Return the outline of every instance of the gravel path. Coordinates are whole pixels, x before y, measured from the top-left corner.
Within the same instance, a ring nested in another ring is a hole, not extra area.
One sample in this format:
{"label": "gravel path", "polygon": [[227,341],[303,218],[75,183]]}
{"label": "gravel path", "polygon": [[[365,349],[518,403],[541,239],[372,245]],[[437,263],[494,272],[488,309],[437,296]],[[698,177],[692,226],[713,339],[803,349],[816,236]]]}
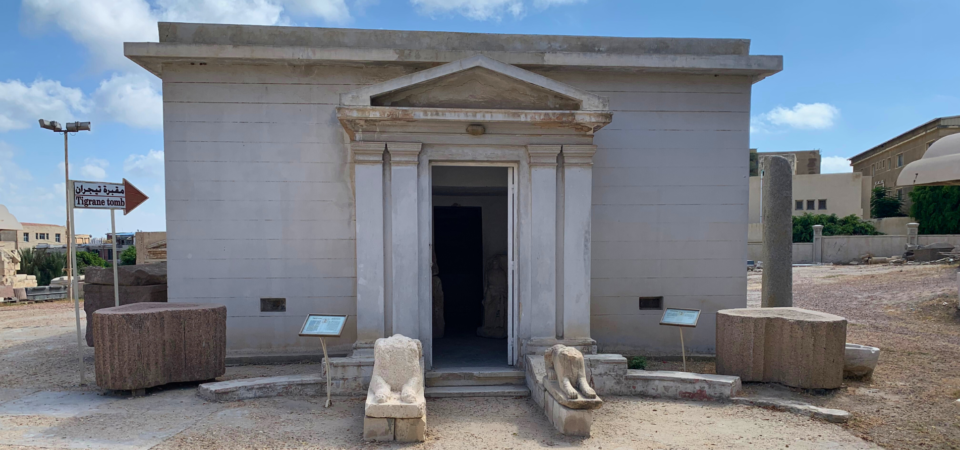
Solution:
{"label": "gravel path", "polygon": [[[757,448],[821,449],[826,448],[878,448],[838,426],[790,414],[731,404],[663,401],[633,397],[606,397],[604,407],[596,412],[592,438],[584,439],[559,435],[530,399],[439,399],[429,401],[427,442],[411,446],[363,443],[361,439],[363,405],[361,398],[335,398],[335,408],[322,409],[322,398],[276,398],[221,404],[207,403],[195,395],[195,386],[173,386],[153,390],[145,397],[132,399],[101,395],[95,386],[78,386],[73,304],[59,302],[42,304],[0,307],[0,448],[145,448],[168,449],[207,448],[467,448],[471,449],[569,447],[620,449]],[[229,367],[224,379],[312,372],[320,372],[317,364]],[[88,382],[93,376],[93,349],[84,348]]]}

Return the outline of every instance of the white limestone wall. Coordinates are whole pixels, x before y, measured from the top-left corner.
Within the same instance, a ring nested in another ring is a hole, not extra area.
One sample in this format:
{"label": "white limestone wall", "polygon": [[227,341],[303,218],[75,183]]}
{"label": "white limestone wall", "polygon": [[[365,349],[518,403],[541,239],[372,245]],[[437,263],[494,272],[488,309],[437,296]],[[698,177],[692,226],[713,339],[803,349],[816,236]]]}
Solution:
{"label": "white limestone wall", "polygon": [[[351,178],[353,173],[335,111],[340,93],[405,74],[406,68],[235,66],[227,67],[182,65],[165,67],[163,76],[169,287],[169,302],[226,304],[228,313],[227,344],[230,353],[276,353],[319,352],[317,338],[298,338],[297,333],[307,313],[350,314],[343,337],[330,342],[332,353],[348,352],[356,337],[354,209]],[[260,297],[286,297],[286,312],[260,312]]]}
{"label": "white limestone wall", "polygon": [[680,354],[679,333],[676,328],[658,325],[662,311],[639,311],[640,296],[663,296],[666,307],[703,309],[698,328],[684,331],[689,353],[713,353],[715,344],[715,314],[718,309],[746,307],[746,261],[748,203],[750,82],[746,77],[587,73],[566,70],[541,74],[609,98],[614,121],[596,134],[593,172],[591,333],[602,351],[629,354]]}

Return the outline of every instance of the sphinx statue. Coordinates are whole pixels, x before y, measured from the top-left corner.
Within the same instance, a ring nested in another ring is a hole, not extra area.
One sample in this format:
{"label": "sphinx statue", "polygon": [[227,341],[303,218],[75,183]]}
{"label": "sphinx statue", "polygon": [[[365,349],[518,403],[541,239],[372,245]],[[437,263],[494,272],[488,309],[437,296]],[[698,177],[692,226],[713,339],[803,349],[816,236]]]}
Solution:
{"label": "sphinx statue", "polygon": [[582,353],[575,348],[557,344],[547,350],[544,354],[544,362],[547,378],[545,384],[546,389],[557,402],[572,409],[596,409],[602,404],[600,399],[594,390],[589,384]]}
{"label": "sphinx statue", "polygon": [[415,442],[424,440],[426,421],[426,404],[424,394],[424,382],[421,362],[422,348],[420,341],[397,334],[391,337],[378,339],[374,345],[374,365],[365,405],[364,432],[364,440]]}

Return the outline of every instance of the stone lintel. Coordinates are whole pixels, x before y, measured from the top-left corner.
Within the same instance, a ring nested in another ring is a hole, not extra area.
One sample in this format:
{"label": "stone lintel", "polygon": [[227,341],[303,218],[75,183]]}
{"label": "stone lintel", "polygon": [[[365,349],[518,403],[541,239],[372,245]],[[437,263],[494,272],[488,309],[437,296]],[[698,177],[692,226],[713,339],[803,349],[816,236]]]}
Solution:
{"label": "stone lintel", "polygon": [[353,154],[353,159],[356,164],[382,164],[383,160],[383,154],[386,148],[386,143],[382,142],[350,142],[350,148]]}
{"label": "stone lintel", "polygon": [[565,166],[592,166],[593,162],[593,157],[596,151],[597,147],[593,145],[564,145],[562,150],[564,157],[564,162]]}
{"label": "stone lintel", "polygon": [[419,161],[419,154],[422,147],[422,143],[403,143],[391,142],[386,144],[388,150],[391,158],[391,164],[395,166],[404,165],[417,165]]}
{"label": "stone lintel", "polygon": [[527,148],[531,166],[550,166],[555,167],[557,164],[557,157],[563,147],[559,145],[528,145]]}

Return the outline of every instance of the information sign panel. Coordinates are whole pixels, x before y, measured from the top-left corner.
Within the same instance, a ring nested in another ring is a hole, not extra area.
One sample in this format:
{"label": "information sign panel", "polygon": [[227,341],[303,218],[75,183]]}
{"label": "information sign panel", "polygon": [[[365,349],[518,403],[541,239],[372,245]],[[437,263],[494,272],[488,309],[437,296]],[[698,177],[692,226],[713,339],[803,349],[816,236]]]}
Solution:
{"label": "information sign panel", "polygon": [[299,334],[301,336],[326,337],[339,337],[344,329],[347,315],[330,315],[310,314],[306,319]]}
{"label": "information sign panel", "polygon": [[700,310],[688,309],[681,309],[669,308],[664,311],[659,325],[666,325],[686,327],[696,327],[700,314]]}

